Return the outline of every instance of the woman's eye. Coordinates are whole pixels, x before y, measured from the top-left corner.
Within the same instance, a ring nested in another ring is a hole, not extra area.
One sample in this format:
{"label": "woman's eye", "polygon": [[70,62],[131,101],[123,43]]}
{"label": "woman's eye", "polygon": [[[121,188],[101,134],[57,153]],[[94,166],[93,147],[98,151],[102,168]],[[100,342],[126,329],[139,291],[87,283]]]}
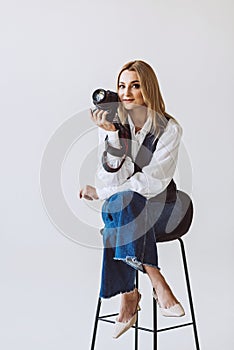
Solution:
{"label": "woman's eye", "polygon": [[123,85],[119,85],[119,89],[122,89],[126,86]]}
{"label": "woman's eye", "polygon": [[132,86],[136,89],[139,89],[140,88],[140,84],[135,84]]}

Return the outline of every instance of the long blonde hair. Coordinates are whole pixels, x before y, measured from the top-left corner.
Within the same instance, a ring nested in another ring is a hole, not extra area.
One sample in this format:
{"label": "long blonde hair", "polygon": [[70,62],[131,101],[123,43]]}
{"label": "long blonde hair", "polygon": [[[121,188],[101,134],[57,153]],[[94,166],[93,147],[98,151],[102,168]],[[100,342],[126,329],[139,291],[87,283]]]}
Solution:
{"label": "long blonde hair", "polygon": [[[161,129],[165,127],[166,123],[165,115],[166,117],[174,119],[174,118],[165,112],[165,106],[159,86],[157,77],[154,71],[151,66],[147,63],[143,61],[139,60],[134,60],[136,61],[131,61],[125,64],[120,71],[117,78],[117,92],[119,88],[119,83],[120,77],[123,71],[127,70],[131,71],[135,71],[138,75],[142,92],[143,98],[148,110],[148,115],[152,120],[153,129],[152,131],[157,137],[161,130]],[[123,125],[126,121],[127,117],[127,112],[121,103],[118,109],[119,118]]]}

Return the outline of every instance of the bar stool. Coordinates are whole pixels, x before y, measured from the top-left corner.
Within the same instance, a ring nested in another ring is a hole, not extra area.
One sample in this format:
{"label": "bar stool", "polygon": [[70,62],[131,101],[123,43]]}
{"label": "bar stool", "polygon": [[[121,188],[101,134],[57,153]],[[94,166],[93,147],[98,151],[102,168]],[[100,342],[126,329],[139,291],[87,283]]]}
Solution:
{"label": "bar stool", "polygon": [[[195,350],[200,350],[197,328],[194,309],[191,289],[188,269],[184,243],[181,237],[180,228],[179,226],[178,229],[170,235],[156,238],[158,243],[177,240],[180,245],[180,250],[182,258],[188,297],[190,310],[191,320],[190,322],[180,324],[165,328],[158,329],[157,322],[157,303],[153,297],[153,329],[143,327],[139,326],[137,319],[135,326],[131,327],[135,329],[134,334],[135,346],[134,350],[138,350],[138,332],[139,330],[153,333],[153,350],[158,350],[157,338],[158,332],[165,332],[174,329],[178,329],[184,327],[192,326],[193,330],[195,345]],[[98,322],[102,321],[115,324],[115,322],[109,319],[119,314],[115,313],[106,315],[100,315],[102,301],[99,296],[98,300],[94,325],[92,341],[91,346],[91,350],[95,349],[96,336],[97,332]],[[135,285],[137,289],[139,286],[139,278],[137,270]],[[192,203],[190,202],[188,206],[190,206],[191,216],[189,220],[191,225],[192,217]],[[187,201],[189,197],[185,193],[181,192],[180,196],[184,196]],[[184,235],[187,231],[182,234]]]}

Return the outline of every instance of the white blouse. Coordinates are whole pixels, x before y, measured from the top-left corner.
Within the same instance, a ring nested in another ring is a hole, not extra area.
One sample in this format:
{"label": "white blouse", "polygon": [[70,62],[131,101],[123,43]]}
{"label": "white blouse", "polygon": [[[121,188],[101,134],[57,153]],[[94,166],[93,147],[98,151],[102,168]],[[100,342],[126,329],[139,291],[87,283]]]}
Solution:
{"label": "white blouse", "polygon": [[[142,168],[142,172],[138,172],[131,176],[134,171],[134,161],[147,133],[150,131],[152,122],[150,118],[147,119],[142,129],[136,133],[134,125],[130,117],[128,117],[131,133],[131,143],[132,159],[127,157],[122,166],[117,172],[111,173],[106,171],[102,165],[101,158],[105,145],[104,140],[108,134],[108,143],[115,148],[120,148],[119,135],[119,131],[109,131],[99,128],[99,162],[96,177],[96,189],[99,199],[103,200],[120,191],[131,190],[139,193],[148,199],[157,195],[163,191],[169,184],[175,172],[178,156],[178,151],[182,133],[182,129],[180,125],[172,119],[169,120],[164,132],[159,139],[151,160],[149,164]],[[120,163],[122,158],[107,154],[107,161],[110,166],[116,168]]]}

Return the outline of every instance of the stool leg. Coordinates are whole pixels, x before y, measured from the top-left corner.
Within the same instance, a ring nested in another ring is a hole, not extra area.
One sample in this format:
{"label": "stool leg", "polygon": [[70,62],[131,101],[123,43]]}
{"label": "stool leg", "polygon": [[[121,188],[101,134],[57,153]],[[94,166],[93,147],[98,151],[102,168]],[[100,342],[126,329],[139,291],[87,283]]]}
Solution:
{"label": "stool leg", "polygon": [[[137,319],[135,325],[135,350],[138,350],[138,316],[137,314]],[[138,269],[136,272],[136,281],[135,285],[138,290],[139,279],[138,281],[139,278],[138,275]]]}
{"label": "stool leg", "polygon": [[153,333],[154,331],[153,338],[153,350],[157,350],[157,304],[155,299],[153,297]]}
{"label": "stool leg", "polygon": [[91,346],[91,350],[94,350],[96,337],[98,323],[100,310],[101,306],[101,299],[99,296],[97,306],[95,319],[93,333],[92,341]]}
{"label": "stool leg", "polygon": [[189,299],[191,314],[193,326],[195,342],[197,350],[200,350],[197,328],[196,324],[195,315],[193,304],[191,289],[190,285],[188,269],[185,251],[184,244],[181,238],[178,238],[179,242],[180,242],[181,250],[183,261],[184,269],[186,280],[187,290]]}

